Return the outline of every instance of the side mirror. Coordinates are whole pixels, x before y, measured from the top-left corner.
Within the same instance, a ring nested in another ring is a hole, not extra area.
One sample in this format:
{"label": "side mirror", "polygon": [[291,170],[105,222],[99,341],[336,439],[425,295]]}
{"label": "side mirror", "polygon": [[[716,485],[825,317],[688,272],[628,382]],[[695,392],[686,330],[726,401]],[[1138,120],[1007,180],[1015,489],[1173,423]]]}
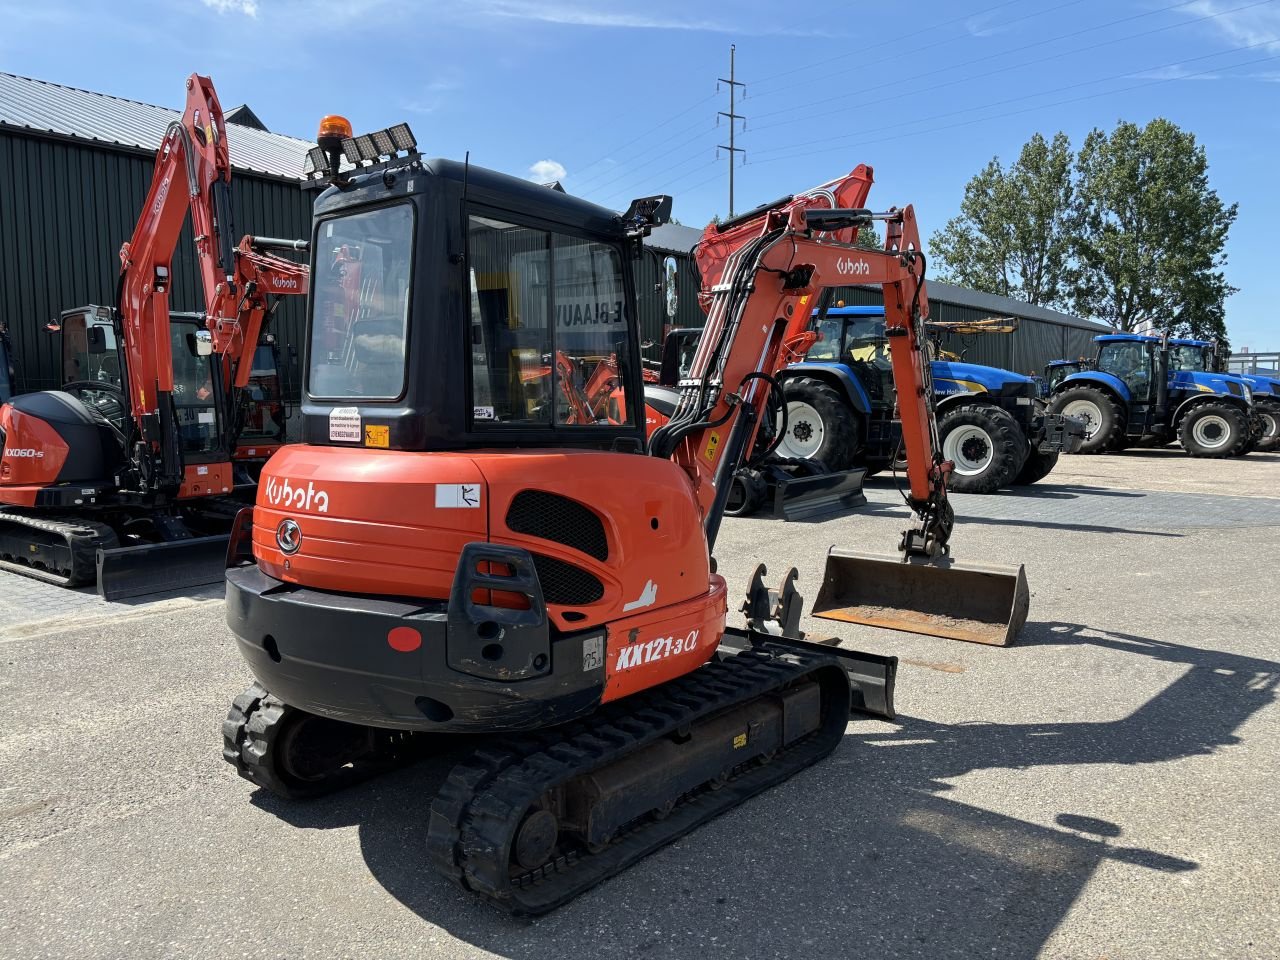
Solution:
{"label": "side mirror", "polygon": [[212,355],[214,351],[211,333],[207,330],[200,330],[193,333],[187,334],[187,345],[192,356],[205,357]]}
{"label": "side mirror", "polygon": [[663,285],[664,289],[666,314],[672,321],[676,317],[678,306],[678,265],[675,257],[669,256],[663,260]]}
{"label": "side mirror", "polygon": [[88,352],[93,355],[98,355],[108,352],[106,341],[105,330],[102,326],[91,325],[86,327],[86,339]]}

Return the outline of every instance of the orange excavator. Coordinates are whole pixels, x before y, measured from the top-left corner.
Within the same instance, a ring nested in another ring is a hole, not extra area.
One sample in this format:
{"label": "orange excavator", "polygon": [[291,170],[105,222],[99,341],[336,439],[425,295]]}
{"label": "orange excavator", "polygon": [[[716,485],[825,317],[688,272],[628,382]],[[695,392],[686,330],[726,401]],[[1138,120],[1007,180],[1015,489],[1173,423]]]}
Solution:
{"label": "orange excavator", "polygon": [[[891,717],[896,659],[814,644],[795,635],[792,597],[755,590],[749,630],[726,628],[729,588],[712,559],[729,480],[752,447],[780,370],[809,348],[812,305],[826,287],[855,280],[883,285],[917,522],[902,538],[907,555],[942,556],[953,525],[929,402],[920,324],[928,311],[916,221],[911,207],[877,215],[865,209],[869,168],[706,231],[698,253],[710,306],[706,332],[668,422],[646,439],[631,268],[651,227],[668,216],[669,197],[637,199],[624,214],[467,164],[377,151],[391,132],[353,139],[344,119],[323,121],[315,166],[332,185],[316,200],[310,358],[302,410],[305,443],[284,447],[264,469],[256,506],[238,519],[227,570],[227,621],[257,681],[234,701],[223,727],[225,759],[246,779],[286,799],[322,794],[413,757],[416,743],[440,744],[454,735],[492,735],[454,768],[429,809],[428,852],[437,871],[503,910],[525,915],[547,912],[671,840],[823,758],[841,741],[852,709]],[[617,356],[621,408],[603,422],[563,404],[529,402],[523,375],[558,356]],[[857,249],[852,234],[876,218],[887,226],[886,252]],[[341,171],[342,155],[361,165]]]}
{"label": "orange excavator", "polygon": [[[231,220],[231,170],[222,110],[210,79],[195,75],[188,79],[185,113],[168,127],[157,156],[151,186],[131,239],[120,249],[121,271],[114,305],[67,310],[50,328],[61,331],[66,382],[61,390],[16,395],[0,408],[0,568],[69,587],[95,582],[108,599],[220,581],[229,529],[241,502],[233,499],[236,461],[262,452],[236,444],[255,401],[247,389],[255,375],[254,354],[272,350],[263,328],[282,296],[308,293],[308,267],[277,254],[305,249],[306,242],[247,236],[235,245]],[[203,316],[170,314],[171,258],[189,210],[204,293]]]}

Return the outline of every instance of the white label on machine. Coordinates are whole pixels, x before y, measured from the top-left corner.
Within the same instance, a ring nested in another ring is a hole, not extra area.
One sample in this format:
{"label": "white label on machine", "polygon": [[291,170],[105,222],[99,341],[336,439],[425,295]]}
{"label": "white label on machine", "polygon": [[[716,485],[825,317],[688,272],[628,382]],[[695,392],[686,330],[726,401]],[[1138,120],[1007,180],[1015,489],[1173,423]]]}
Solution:
{"label": "white label on machine", "polygon": [[601,668],[604,662],[604,638],[601,634],[583,639],[582,657],[583,672]]}
{"label": "white label on machine", "polygon": [[197,414],[198,423],[216,423],[216,416],[214,410],[200,410]]}
{"label": "white label on machine", "polygon": [[479,508],[481,499],[481,484],[435,484],[435,507],[440,508]]}
{"label": "white label on machine", "polygon": [[362,439],[361,419],[359,409],[355,407],[349,408],[335,408],[331,410],[329,417],[329,441],[360,443]]}
{"label": "white label on machine", "polygon": [[197,466],[197,476],[204,476],[208,475],[209,471],[208,466],[202,465]]}
{"label": "white label on machine", "polygon": [[473,420],[495,420],[495,412],[493,406],[473,406]]}

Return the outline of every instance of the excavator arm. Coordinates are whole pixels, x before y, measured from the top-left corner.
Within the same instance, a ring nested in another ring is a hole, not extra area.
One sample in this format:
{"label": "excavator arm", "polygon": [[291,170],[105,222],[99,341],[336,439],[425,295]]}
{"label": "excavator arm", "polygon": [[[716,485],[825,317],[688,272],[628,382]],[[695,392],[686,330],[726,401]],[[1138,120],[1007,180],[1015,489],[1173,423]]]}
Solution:
{"label": "excavator arm", "polygon": [[194,74],[187,81],[187,103],[182,117],[169,125],[159,150],[147,198],[130,240],[121,247],[118,307],[128,375],[127,393],[131,416],[145,449],[160,455],[161,471],[152,474],[151,486],[172,486],[181,481],[180,453],[176,448],[176,428],[170,421],[173,372],[169,314],[173,256],[186,215],[190,212],[212,351],[221,357],[224,384],[239,389],[247,384],[258,336],[274,305],[270,296],[307,294],[309,267],[267,252],[271,249],[305,249],[304,241],[285,241],[245,236],[237,246],[233,241],[230,188],[231,172],[223,113],[211,80]]}
{"label": "excavator arm", "polygon": [[[728,482],[753,449],[779,371],[802,358],[818,336],[809,329],[811,311],[824,290],[849,283],[880,284],[884,291],[886,324],[908,463],[909,502],[921,520],[919,526],[906,532],[900,547],[906,554],[944,554],[953,520],[946,496],[947,464],[942,461],[930,399],[931,391],[922,325],[929,312],[918,229],[912,207],[876,215],[863,207],[872,182],[872,170],[862,164],[844,178],[759,209],[726,224],[709,226],[695,253],[703,278],[702,302],[709,317],[688,375],[679,382],[680,399],[672,418],[651,439],[651,453],[674,458],[689,474],[703,507],[709,540],[713,542],[724,510]],[[877,219],[886,223],[886,250],[862,249],[851,243],[857,230]]]}

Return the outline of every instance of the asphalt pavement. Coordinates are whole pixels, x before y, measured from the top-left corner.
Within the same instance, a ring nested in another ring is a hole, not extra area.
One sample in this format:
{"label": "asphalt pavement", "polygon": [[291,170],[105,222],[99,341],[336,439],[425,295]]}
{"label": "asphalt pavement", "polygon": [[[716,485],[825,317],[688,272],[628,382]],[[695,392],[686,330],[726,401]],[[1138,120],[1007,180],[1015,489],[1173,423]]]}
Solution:
{"label": "asphalt pavement", "polygon": [[[251,679],[226,633],[219,590],[122,606],[0,574],[0,958],[84,957],[753,958],[1270,958],[1280,956],[1280,842],[1276,600],[1280,457],[1194,462],[1171,451],[1135,451],[1137,455],[1065,458],[1048,480],[1017,493],[957,498],[956,559],[1025,564],[1032,592],[1030,619],[1017,646],[993,648],[806,618],[809,632],[839,636],[846,646],[901,657],[896,722],[855,720],[832,757],[672,845],[547,917],[531,922],[508,919],[434,876],[425,857],[426,812],[452,758],[432,760],[316,802],[291,804],[257,792],[220,759],[220,724],[230,701]],[[802,593],[814,596],[828,546],[890,554],[907,517],[891,479],[868,481],[869,507],[822,523],[726,520],[716,555],[735,591],[763,561],[774,578],[797,565]]]}

